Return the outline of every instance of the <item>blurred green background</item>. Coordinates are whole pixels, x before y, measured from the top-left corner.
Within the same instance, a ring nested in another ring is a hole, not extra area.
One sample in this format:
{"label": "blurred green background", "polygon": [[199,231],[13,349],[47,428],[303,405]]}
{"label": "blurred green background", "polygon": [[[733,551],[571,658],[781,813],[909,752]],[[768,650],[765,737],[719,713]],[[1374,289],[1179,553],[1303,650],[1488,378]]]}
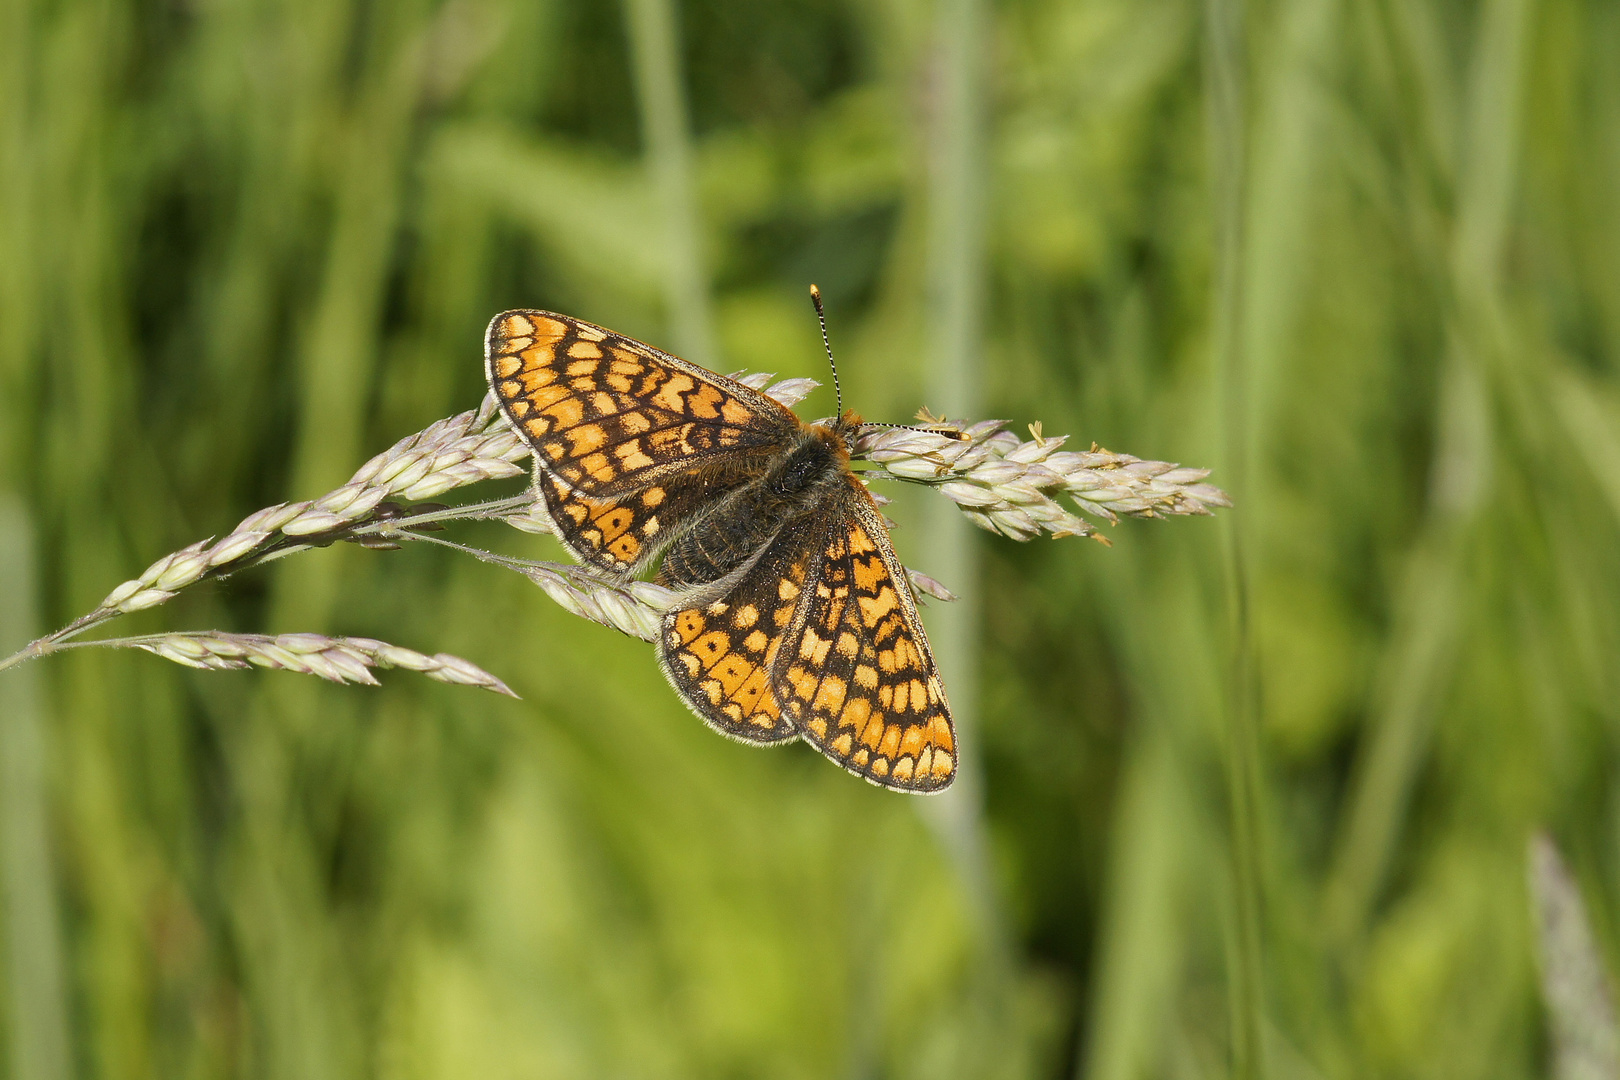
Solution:
{"label": "blurred green background", "polygon": [[[805,286],[825,292],[848,403],[873,419],[998,415],[1145,457],[1211,466],[1238,506],[1217,518],[1123,523],[1101,545],[969,536],[927,491],[895,491],[900,555],[965,595],[925,612],[972,752],[951,795],[924,801],[865,786],[803,747],[763,752],[718,739],[674,699],[645,645],[565,615],[519,577],[438,550],[320,550],[184,596],[118,627],[350,632],[468,657],[509,681],[521,703],[392,672],[381,689],[337,688],[279,673],[195,673],[144,655],[82,650],[0,674],[0,1074],[14,1080],[84,1077],[1497,1077],[1576,1074],[1543,993],[1525,843],[1548,829],[1586,900],[1598,958],[1613,971],[1620,935],[1620,7],[1593,0],[793,0],[9,0],[0,7],[0,627],[10,647],[73,618],[153,560],[273,502],[318,496],[390,442],[481,399],[481,329],[499,309],[540,305],[611,326],[711,366],[826,378]],[[547,558],[556,545],[492,527],[459,538]]]}

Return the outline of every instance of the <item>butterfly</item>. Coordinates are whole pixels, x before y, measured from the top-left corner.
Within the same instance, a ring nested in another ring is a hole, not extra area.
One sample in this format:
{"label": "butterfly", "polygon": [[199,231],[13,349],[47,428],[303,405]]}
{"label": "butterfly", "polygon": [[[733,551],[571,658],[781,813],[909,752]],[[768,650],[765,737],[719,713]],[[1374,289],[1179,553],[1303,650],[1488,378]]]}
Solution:
{"label": "butterfly", "polygon": [[723,735],[758,745],[805,740],[842,767],[883,787],[915,792],[940,791],[954,779],[958,756],[950,711],[905,569],[894,553],[883,516],[850,464],[850,445],[865,425],[853,411],[814,425],[758,390],[592,323],[543,310],[512,310],[494,317],[486,334],[486,374],[501,411],[533,451],[535,483],[559,539],[581,563],[617,581],[651,569],[679,598],[662,616],[656,654],[669,683],[690,708]]}

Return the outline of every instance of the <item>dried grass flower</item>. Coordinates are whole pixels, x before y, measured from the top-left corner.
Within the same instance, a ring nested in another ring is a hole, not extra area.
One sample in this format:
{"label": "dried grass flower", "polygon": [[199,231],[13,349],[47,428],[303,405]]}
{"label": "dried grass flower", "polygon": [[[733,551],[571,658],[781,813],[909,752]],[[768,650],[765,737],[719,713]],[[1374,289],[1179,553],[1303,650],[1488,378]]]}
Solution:
{"label": "dried grass flower", "polygon": [[[441,681],[512,693],[500,679],[465,660],[442,653],[431,656],[374,639],[313,634],[268,635],[199,631],[86,641],[72,639],[121,615],[162,604],[188,587],[312,548],[343,541],[386,550],[414,541],[439,544],[521,573],[567,611],[649,642],[678,594],[650,581],[611,581],[577,564],[514,559],[426,534],[452,521],[496,519],[524,532],[552,532],[551,523],[533,490],[518,496],[456,506],[427,501],[479,482],[523,475],[530,450],[499,414],[488,395],[478,409],[441,420],[370,459],[347,483],[315,500],[274,505],[248,516],[223,538],[202,540],[165,556],[111,592],[94,611],[3,660],[0,669],[65,647],[136,647],[188,666],[217,669],[258,666],[311,674],[334,681],[376,684],[371,668],[405,667]],[[1232,504],[1223,491],[1205,482],[1209,471],[1102,450],[1065,451],[1065,437],[1047,437],[1033,424],[1027,442],[1009,431],[1005,421],[984,421],[941,432],[913,428],[869,427],[850,448],[865,481],[888,479],[931,486],[958,506],[975,525],[1011,538],[1090,536],[1106,541],[1080,513],[1114,525],[1121,518],[1204,514]],[[820,384],[806,377],[774,381],[771,374],[733,376],[790,408]],[[914,595],[948,601],[955,598],[943,584],[908,569]],[[921,419],[935,426],[944,423],[924,413]]]}

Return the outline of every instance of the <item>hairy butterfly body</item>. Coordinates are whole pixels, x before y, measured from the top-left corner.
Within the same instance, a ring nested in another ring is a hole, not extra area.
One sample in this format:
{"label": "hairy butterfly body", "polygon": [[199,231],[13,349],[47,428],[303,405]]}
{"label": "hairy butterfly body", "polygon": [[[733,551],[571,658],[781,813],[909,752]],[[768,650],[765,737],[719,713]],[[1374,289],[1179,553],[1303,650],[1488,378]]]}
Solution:
{"label": "hairy butterfly body", "polygon": [[954,779],[957,752],[950,712],[903,567],[893,552],[881,513],[850,465],[848,444],[862,425],[849,411],[831,423],[810,425],[760,391],[598,326],[550,312],[519,309],[495,317],[486,336],[487,376],[502,411],[534,451],[535,482],[559,538],[581,562],[617,579],[629,578],[661,559],[658,577],[682,598],[664,615],[657,650],[666,677],[691,709],[727,736],[759,744],[805,739],[846,769],[886,787],[919,792],[939,791]]}

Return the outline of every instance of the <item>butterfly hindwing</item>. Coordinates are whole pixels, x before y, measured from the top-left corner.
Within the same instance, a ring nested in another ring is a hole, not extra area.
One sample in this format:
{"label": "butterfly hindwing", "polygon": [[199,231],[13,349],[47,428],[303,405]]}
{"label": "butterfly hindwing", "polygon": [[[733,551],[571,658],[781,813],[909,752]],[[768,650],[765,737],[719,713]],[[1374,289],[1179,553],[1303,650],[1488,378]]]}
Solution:
{"label": "butterfly hindwing", "polygon": [[767,466],[768,459],[750,457],[726,464],[674,475],[622,494],[594,497],[572,488],[551,472],[537,468],[535,481],[559,539],[584,563],[615,575],[628,576],[646,566],[683,524],[711,504],[717,495],[738,487]]}
{"label": "butterfly hindwing", "polygon": [[950,711],[904,569],[892,549],[884,523],[870,497],[852,475],[848,494],[835,501],[819,563],[810,573],[805,598],[775,663],[773,689],[783,710],[808,741],[845,768],[883,786],[912,791],[938,791],[953,780],[957,753]]}
{"label": "butterfly hindwing", "polygon": [[772,689],[773,674],[783,642],[796,613],[819,529],[809,521],[781,532],[752,564],[714,588],[704,590],[664,615],[658,649],[660,662],[672,685],[691,708],[723,734],[747,741],[766,744],[798,738],[799,730],[782,712]]}
{"label": "butterfly hindwing", "polygon": [[659,657],[671,682],[691,707],[723,733],[754,742],[778,742],[801,736],[843,767],[881,786],[916,792],[940,791],[954,779],[957,747],[949,707],[903,568],[895,556],[877,508],[852,476],[849,492],[830,498],[822,513],[782,532],[755,563],[716,596],[711,590],[665,616]]}

